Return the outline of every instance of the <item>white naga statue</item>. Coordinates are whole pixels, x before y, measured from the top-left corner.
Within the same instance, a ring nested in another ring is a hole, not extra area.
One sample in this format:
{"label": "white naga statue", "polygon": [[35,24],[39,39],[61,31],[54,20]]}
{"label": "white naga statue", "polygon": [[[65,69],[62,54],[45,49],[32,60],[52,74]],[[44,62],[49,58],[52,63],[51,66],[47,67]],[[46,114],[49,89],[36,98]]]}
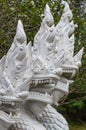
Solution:
{"label": "white naga statue", "polygon": [[62,115],[57,112],[52,106],[52,104],[58,105],[59,100],[65,95],[69,93],[69,86],[73,81],[68,78],[72,78],[81,65],[81,60],[83,52],[83,47],[74,57],[74,31],[76,26],[73,22],[72,18],[73,16],[71,11],[67,2],[62,1],[64,8],[63,13],[59,22],[55,27],[54,20],[48,5],[46,5],[44,13],[44,17],[41,24],[40,28],[34,39],[33,47],[31,43],[27,44],[27,40],[22,23],[19,19],[18,23],[16,33],[14,40],[9,50],[5,56],[0,60],[0,130],[69,130],[68,124]]}

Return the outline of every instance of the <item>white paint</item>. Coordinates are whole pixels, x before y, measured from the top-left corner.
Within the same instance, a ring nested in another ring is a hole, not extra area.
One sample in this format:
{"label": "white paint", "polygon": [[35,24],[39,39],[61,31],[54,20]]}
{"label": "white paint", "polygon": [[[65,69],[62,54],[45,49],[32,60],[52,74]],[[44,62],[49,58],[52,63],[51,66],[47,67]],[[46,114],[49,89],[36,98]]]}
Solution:
{"label": "white paint", "polygon": [[[54,22],[54,20],[49,7],[47,4],[44,13],[44,19],[43,19],[39,30],[34,39],[34,45],[32,48],[31,43],[27,44],[27,40],[25,32],[21,21],[19,19],[18,23],[15,37],[13,42],[6,56],[3,57],[0,61],[0,128],[3,130],[6,128],[6,130],[8,130],[8,126],[14,125],[14,127],[20,128],[20,122],[22,122],[21,125],[21,130],[31,129],[38,130],[51,130],[49,129],[56,130],[68,130],[68,125],[64,118],[58,113],[50,106],[52,104],[58,105],[58,100],[59,102],[60,98],[69,93],[69,84],[73,82],[73,81],[66,78],[66,75],[71,75],[68,77],[73,77],[74,75],[81,65],[81,60],[83,52],[83,47],[74,57],[74,41],[75,43],[74,35],[74,31],[76,26],[73,21],[72,18],[73,16],[71,11],[67,2],[63,1],[62,2],[64,8],[62,16],[59,22],[55,27]],[[47,104],[50,104],[48,107]],[[9,122],[9,125],[6,124]],[[17,122],[16,127],[15,125]],[[52,120],[51,118],[52,115]]]}

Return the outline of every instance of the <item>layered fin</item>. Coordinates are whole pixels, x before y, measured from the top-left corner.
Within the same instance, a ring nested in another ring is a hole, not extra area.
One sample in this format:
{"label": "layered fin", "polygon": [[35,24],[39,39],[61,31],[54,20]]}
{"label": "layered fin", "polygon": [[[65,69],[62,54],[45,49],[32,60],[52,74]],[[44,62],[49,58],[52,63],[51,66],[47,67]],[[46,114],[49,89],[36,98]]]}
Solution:
{"label": "layered fin", "polygon": [[1,78],[4,70],[5,60],[5,56],[3,56],[0,60],[0,80]]}
{"label": "layered fin", "polygon": [[84,49],[84,46],[73,58],[74,63],[76,64],[78,68],[81,67],[81,61]]}

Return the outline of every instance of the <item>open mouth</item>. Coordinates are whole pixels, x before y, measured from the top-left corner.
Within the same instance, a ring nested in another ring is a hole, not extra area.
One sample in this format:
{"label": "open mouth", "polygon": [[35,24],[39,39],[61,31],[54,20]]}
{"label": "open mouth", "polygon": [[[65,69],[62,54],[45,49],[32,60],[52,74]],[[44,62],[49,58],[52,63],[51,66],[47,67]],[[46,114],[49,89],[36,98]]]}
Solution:
{"label": "open mouth", "polygon": [[9,98],[10,99],[3,97],[5,98],[1,97],[0,100],[0,120],[4,121],[2,122],[13,123],[17,123],[19,121],[20,117],[20,112],[18,108],[16,106],[15,102],[13,101]]}
{"label": "open mouth", "polygon": [[46,91],[46,94],[45,94],[38,92],[29,92],[29,94],[27,100],[33,100],[40,101],[46,103],[52,104],[53,103],[53,99],[51,95],[49,95]]}
{"label": "open mouth", "polygon": [[[69,76],[69,75],[73,77],[78,69],[78,67],[74,65],[63,65],[62,67],[63,75],[65,73],[66,74],[67,72],[68,76]],[[65,76],[64,75],[64,77],[65,77]]]}
{"label": "open mouth", "polygon": [[53,102],[53,98],[49,91],[50,91],[50,85],[52,84],[56,84],[57,82],[57,77],[53,75],[47,76],[49,75],[45,76],[46,75],[42,76],[44,75],[40,76],[35,76],[34,79],[32,79],[31,85],[29,90],[29,94],[27,100],[33,100],[40,101],[46,103],[52,104]]}
{"label": "open mouth", "polygon": [[[34,76],[34,78],[32,80],[31,85],[29,89],[29,94],[27,100],[33,100],[40,101],[46,103],[53,104],[53,96],[52,92],[55,88],[56,91],[60,91],[66,94],[67,93],[68,93],[69,88],[69,84],[72,82],[68,80],[65,78],[61,78],[60,76],[60,80],[57,76],[58,75],[53,75],[53,74],[51,75],[44,75],[38,76],[40,75]],[[77,68],[69,66],[68,67],[64,66],[62,70],[63,70],[63,74],[67,73],[67,75],[73,73],[71,74],[75,73],[72,71],[76,71]]]}
{"label": "open mouth", "polygon": [[57,83],[57,79],[60,78],[52,74],[48,74],[50,75],[35,75],[31,82],[31,84],[36,86],[38,84],[56,84]]}
{"label": "open mouth", "polygon": [[0,110],[0,119],[6,122],[13,123],[17,123],[18,122],[20,117],[18,112],[11,112],[4,110]]}

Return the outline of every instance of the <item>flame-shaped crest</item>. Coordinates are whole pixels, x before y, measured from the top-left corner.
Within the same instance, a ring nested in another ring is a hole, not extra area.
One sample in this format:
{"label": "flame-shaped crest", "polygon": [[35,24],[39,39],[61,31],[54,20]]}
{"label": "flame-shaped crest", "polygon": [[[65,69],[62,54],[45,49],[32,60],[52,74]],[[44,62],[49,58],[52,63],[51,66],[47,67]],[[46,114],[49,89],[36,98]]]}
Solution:
{"label": "flame-shaped crest", "polygon": [[[59,22],[55,27],[54,24],[54,20],[49,7],[47,3],[45,9],[44,13],[44,17],[41,24],[40,28],[36,35],[34,39],[34,44],[32,48],[31,43],[31,41],[28,45],[26,44],[27,40],[25,32],[21,21],[19,19],[18,23],[15,37],[11,47],[10,48],[7,54],[4,58],[1,59],[0,64],[0,76],[1,86],[0,84],[1,90],[2,88],[1,94],[9,94],[9,92],[12,96],[17,90],[18,92],[26,90],[30,91],[34,90],[38,91],[40,90],[42,91],[42,89],[38,89],[40,84],[45,87],[46,85],[47,83],[47,87],[46,87],[48,92],[52,93],[53,97],[47,96],[46,97],[47,102],[54,102],[56,105],[58,101],[64,94],[68,93],[69,88],[69,84],[73,81],[68,80],[65,75],[69,74],[67,75],[73,76],[79,68],[81,65],[81,60],[83,52],[83,47],[79,52],[79,53],[74,56],[74,31],[76,26],[73,21],[72,18],[73,16],[68,4],[66,1],[61,1],[64,6],[64,8],[62,16]],[[34,96],[33,98],[33,93],[31,93],[30,98],[30,100],[35,98]],[[47,90],[44,87],[43,92]],[[32,88],[29,88],[31,84]],[[40,98],[39,98],[39,100],[44,100]],[[3,91],[3,87],[4,89],[6,91]],[[60,97],[58,96],[55,95],[60,95]],[[33,87],[36,86],[36,88]],[[65,86],[64,88],[62,87]]]}
{"label": "flame-shaped crest", "polygon": [[[30,114],[28,119],[27,120],[28,115],[25,111],[30,110],[30,112],[37,114],[36,111],[42,111],[48,103],[49,104],[53,104],[58,105],[59,100],[66,94],[69,92],[69,85],[74,81],[70,80],[70,77],[73,77],[81,65],[81,60],[83,52],[83,47],[74,57],[74,45],[75,41],[74,36],[74,31],[76,26],[73,21],[72,18],[73,16],[68,4],[66,1],[62,1],[64,8],[62,16],[59,22],[55,27],[54,24],[54,20],[49,7],[47,3],[46,5],[44,15],[40,28],[35,37],[33,47],[32,46],[30,41],[27,45],[27,40],[25,32],[21,20],[18,21],[18,23],[14,40],[6,56],[3,57],[0,61],[0,118],[1,122],[0,123],[5,122],[2,124],[9,124],[16,123],[18,119],[12,113],[17,110],[20,109],[20,114],[21,112],[24,116],[21,115],[22,119],[26,116],[25,120],[32,122],[32,118],[35,122],[35,118],[31,117],[31,121],[29,117],[33,114]],[[53,128],[58,129],[64,129],[68,130],[68,127],[58,127],[58,122],[52,125]],[[29,129],[31,126],[26,123],[23,125],[27,125],[25,128]],[[6,112],[7,110],[12,111],[9,116]],[[58,117],[55,114],[55,118],[56,119],[52,118],[57,121]],[[39,130],[37,122],[32,124],[37,124],[37,130]],[[50,111],[48,115],[51,119]],[[23,120],[18,125],[20,129],[20,125]],[[44,125],[46,128],[47,129],[47,125]],[[19,105],[22,103],[24,105]],[[35,108],[34,106],[36,106],[36,110]],[[63,118],[62,120],[59,122],[62,122]],[[31,129],[33,128],[32,125]],[[54,116],[53,112],[52,113]],[[5,118],[2,117],[7,117]],[[46,124],[47,120],[45,123]],[[50,124],[51,126],[51,121]]]}

